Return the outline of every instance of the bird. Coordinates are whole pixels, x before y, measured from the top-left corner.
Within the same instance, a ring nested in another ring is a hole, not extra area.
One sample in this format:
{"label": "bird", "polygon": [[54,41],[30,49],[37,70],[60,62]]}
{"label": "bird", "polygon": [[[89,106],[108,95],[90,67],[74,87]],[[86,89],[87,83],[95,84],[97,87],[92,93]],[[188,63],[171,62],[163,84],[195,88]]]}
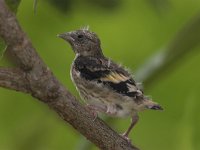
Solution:
{"label": "bird", "polygon": [[61,38],[68,42],[75,54],[75,57],[71,66],[70,74],[73,82],[82,99],[85,101],[86,105],[95,115],[99,113],[104,113],[110,116],[117,117],[131,117],[131,123],[127,130],[121,135],[125,138],[128,139],[129,134],[139,119],[138,112],[148,109],[159,110],[164,110],[158,103],[154,102],[147,96],[145,96],[143,91],[140,87],[138,83],[133,79],[133,76],[130,71],[120,64],[116,63],[110,59],[104,56],[101,46],[101,42],[97,34],[91,31],[87,28],[82,28],[69,32],[67,32],[57,35]]}

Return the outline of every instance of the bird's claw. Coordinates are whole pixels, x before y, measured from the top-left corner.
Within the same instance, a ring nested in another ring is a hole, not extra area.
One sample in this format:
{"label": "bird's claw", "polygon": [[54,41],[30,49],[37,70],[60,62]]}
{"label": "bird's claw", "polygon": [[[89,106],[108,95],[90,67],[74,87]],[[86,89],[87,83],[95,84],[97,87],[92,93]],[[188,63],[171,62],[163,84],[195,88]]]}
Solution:
{"label": "bird's claw", "polygon": [[94,122],[98,116],[98,114],[96,110],[96,107],[92,106],[94,105],[89,105],[89,104],[85,106],[86,109],[90,112],[91,112],[94,118],[93,119]]}
{"label": "bird's claw", "polygon": [[127,137],[129,136],[126,135],[126,133],[122,133],[124,134],[120,134],[121,137],[125,139],[128,143],[131,143],[131,139]]}

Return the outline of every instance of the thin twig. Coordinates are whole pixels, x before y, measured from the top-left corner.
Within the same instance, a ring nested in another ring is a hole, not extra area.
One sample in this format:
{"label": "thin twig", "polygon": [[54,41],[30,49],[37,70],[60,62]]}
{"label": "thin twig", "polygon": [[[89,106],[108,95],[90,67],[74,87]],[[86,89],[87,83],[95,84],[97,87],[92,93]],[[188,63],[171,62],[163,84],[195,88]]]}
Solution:
{"label": "thin twig", "polygon": [[37,9],[38,0],[34,0],[33,7],[34,14],[36,15]]}
{"label": "thin twig", "polygon": [[166,74],[166,70],[170,69],[168,68],[173,68],[177,63],[177,62],[183,60],[180,58],[183,58],[188,54],[197,49],[194,48],[197,47],[200,43],[200,14],[197,14],[184,25],[182,29],[178,32],[174,38],[165,48],[161,49],[144,63],[143,65],[139,67],[139,69],[136,73],[135,77],[136,77],[138,81],[140,81],[144,82],[145,86],[145,87],[150,85],[156,78],[156,80],[163,75]]}

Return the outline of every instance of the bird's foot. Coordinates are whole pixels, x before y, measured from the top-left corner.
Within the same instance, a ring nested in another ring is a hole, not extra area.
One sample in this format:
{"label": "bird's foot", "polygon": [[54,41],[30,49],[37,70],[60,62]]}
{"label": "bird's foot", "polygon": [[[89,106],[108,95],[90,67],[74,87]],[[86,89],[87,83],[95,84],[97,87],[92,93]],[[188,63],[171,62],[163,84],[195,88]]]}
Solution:
{"label": "bird's foot", "polygon": [[118,113],[117,112],[114,106],[112,105],[108,105],[107,107],[106,114],[111,115],[109,116],[114,116]]}
{"label": "bird's foot", "polygon": [[101,106],[89,104],[88,104],[85,106],[87,110],[88,110],[92,113],[94,117],[93,121],[95,121],[98,116],[98,112],[106,112],[106,107],[105,106]]}
{"label": "bird's foot", "polygon": [[98,116],[97,108],[93,105],[88,104],[84,106],[86,107],[85,108],[92,113],[93,117],[94,117],[93,120],[94,122]]}
{"label": "bird's foot", "polygon": [[129,143],[131,143],[131,139],[129,138],[128,137],[126,132],[122,134],[120,134],[122,138],[123,138]]}
{"label": "bird's foot", "polygon": [[124,139],[126,139],[130,144],[131,142],[131,141],[128,137],[128,136],[130,132],[133,128],[137,122],[139,118],[140,117],[136,114],[134,115],[133,116],[131,120],[131,123],[126,132],[121,135]]}

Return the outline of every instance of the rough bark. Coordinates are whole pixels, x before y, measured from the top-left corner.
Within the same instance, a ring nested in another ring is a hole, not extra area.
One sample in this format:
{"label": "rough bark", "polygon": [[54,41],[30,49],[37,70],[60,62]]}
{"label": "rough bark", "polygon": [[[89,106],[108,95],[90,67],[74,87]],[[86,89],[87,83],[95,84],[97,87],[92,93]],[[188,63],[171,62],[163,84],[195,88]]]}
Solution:
{"label": "rough bark", "polygon": [[35,50],[31,42],[21,28],[14,14],[9,10],[4,1],[5,0],[0,0],[0,35],[5,41],[8,46],[8,49],[13,55],[16,59],[18,63],[19,68],[8,68],[0,67],[0,86],[6,88],[30,94],[37,99],[43,102],[48,105],[65,121],[70,124],[78,131],[94,144],[101,149],[108,150],[137,150],[137,148],[132,145],[109,127],[102,120],[98,118],[93,122],[93,116],[85,107],[81,106],[74,96],[59,82],[50,70],[44,63]]}

